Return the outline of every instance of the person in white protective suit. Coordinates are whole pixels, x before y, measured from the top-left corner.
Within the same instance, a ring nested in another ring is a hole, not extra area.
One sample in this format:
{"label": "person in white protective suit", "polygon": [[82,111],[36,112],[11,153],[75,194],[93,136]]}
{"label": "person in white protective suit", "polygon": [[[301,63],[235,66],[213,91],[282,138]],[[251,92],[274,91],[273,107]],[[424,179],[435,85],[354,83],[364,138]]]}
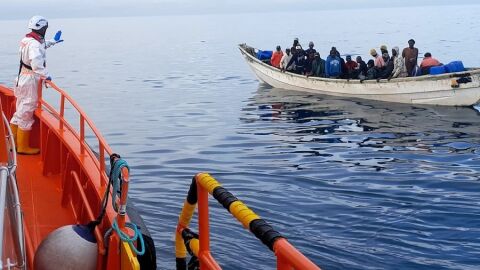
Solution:
{"label": "person in white protective suit", "polygon": [[41,80],[52,80],[46,67],[46,49],[51,46],[63,41],[61,39],[61,31],[58,31],[53,40],[46,41],[44,39],[46,31],[48,27],[48,22],[43,16],[35,16],[30,19],[28,26],[32,31],[25,36],[21,41],[19,50],[20,58],[20,65],[15,87],[14,92],[16,99],[16,111],[11,119],[10,124],[15,141],[17,145],[17,153],[22,154],[39,154],[39,148],[31,148],[29,142],[30,134],[34,121],[33,114],[37,106],[38,98],[38,86]]}

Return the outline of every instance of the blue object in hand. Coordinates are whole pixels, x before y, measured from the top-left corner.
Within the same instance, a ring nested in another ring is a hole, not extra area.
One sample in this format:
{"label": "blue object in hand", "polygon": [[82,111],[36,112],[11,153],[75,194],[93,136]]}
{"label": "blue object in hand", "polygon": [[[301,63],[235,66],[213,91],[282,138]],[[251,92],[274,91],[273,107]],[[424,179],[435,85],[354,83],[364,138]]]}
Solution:
{"label": "blue object in hand", "polygon": [[63,42],[63,39],[61,39],[62,31],[60,30],[58,31],[57,32],[54,37],[55,42],[58,43]]}
{"label": "blue object in hand", "polygon": [[53,80],[52,79],[51,76],[49,76],[44,80],[49,81]]}

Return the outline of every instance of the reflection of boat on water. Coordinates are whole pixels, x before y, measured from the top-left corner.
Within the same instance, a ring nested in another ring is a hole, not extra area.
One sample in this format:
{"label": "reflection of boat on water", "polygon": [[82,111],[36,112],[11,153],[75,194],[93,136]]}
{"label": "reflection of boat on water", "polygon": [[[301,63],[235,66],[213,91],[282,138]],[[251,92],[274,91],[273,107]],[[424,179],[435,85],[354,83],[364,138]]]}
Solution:
{"label": "reflection of boat on water", "polygon": [[[281,89],[269,89],[261,85],[249,106],[256,107],[256,112],[252,112],[243,118],[244,121],[267,120],[278,120],[297,123],[292,128],[296,135],[310,135],[315,134],[323,138],[343,137],[360,133],[367,141],[369,137],[388,134],[387,140],[403,144],[416,145],[415,138],[419,139],[430,140],[429,134],[437,138],[439,143],[448,138],[459,138],[470,135],[474,137],[478,134],[480,123],[480,113],[473,108],[465,107],[433,106],[403,104],[399,103],[387,103],[369,100],[357,99],[347,99],[340,97],[306,94],[301,92]],[[293,136],[289,132],[287,136]]]}
{"label": "reflection of boat on water", "polygon": [[473,132],[477,132],[477,128],[480,123],[480,113],[475,109],[468,107],[428,106],[403,104],[399,103],[387,103],[369,100],[357,99],[347,99],[340,97],[336,97],[325,95],[313,95],[290,90],[266,88],[260,85],[259,89],[253,99],[254,104],[260,108],[271,108],[273,112],[289,114],[286,116],[298,122],[307,121],[312,118],[345,119],[363,119],[362,122],[373,124],[372,128],[378,128],[383,122],[394,128],[394,131],[424,129],[433,128],[443,123],[455,127],[462,126],[467,128],[471,126]]}
{"label": "reflection of boat on water", "polygon": [[295,161],[288,162],[289,166],[330,169],[331,173],[343,175],[347,171],[356,171],[366,168],[380,169],[387,168],[396,170],[399,160],[409,164],[418,159],[434,163],[439,159],[455,157],[449,153],[458,153],[472,158],[479,149],[480,141],[478,137],[480,122],[480,115],[476,110],[466,107],[431,106],[390,103],[358,99],[349,99],[324,95],[315,95],[290,90],[266,88],[263,84],[243,109],[241,120],[250,128],[242,129],[242,134],[256,134],[269,135],[266,139],[282,146],[280,153],[270,149],[262,149],[270,154],[277,153],[282,155],[289,154],[299,156]]}
{"label": "reflection of boat on water", "polygon": [[[256,58],[254,54],[255,49],[242,43],[239,48],[247,63],[260,81],[277,88],[338,96],[350,97],[391,102],[413,104],[447,105],[452,106],[469,106],[477,103],[480,99],[480,69],[472,69],[465,72],[461,72],[438,75],[433,76],[429,75],[417,77],[390,79],[390,81],[384,80],[378,82],[374,80],[366,81],[362,83],[358,80],[350,80],[309,77],[287,72],[282,72],[278,69],[264,63]],[[462,78],[463,83],[459,84],[453,84],[453,80],[457,81]]]}

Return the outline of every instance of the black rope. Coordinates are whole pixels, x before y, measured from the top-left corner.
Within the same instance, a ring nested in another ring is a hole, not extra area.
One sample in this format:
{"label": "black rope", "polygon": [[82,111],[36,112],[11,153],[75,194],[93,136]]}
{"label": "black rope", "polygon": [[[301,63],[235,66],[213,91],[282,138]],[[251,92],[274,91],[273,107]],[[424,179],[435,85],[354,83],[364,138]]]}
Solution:
{"label": "black rope", "polygon": [[199,270],[200,268],[199,260],[198,259],[194,254],[190,247],[190,241],[193,239],[198,239],[199,235],[188,228],[185,228],[182,232],[182,238],[184,239],[184,243],[188,252],[191,256],[191,258],[188,263],[187,265],[187,269],[190,270]]}
{"label": "black rope", "polygon": [[200,266],[198,258],[196,256],[192,256],[187,265],[187,269],[190,270],[199,270],[200,268]]}
{"label": "black rope", "polygon": [[19,69],[17,77],[16,87],[18,87],[18,85],[20,77],[22,67],[24,67],[30,70],[32,70],[32,67],[28,65],[25,64],[22,60],[22,56],[20,56],[20,60]]}
{"label": "black rope", "polygon": [[22,67],[22,62],[20,58],[20,63],[17,77],[16,86],[17,88],[19,83],[20,77],[20,75]]}
{"label": "black rope", "polygon": [[110,189],[113,185],[113,179],[112,172],[113,172],[112,168],[115,166],[116,160],[120,159],[122,157],[118,154],[114,153],[110,156],[110,165],[109,182],[108,182],[106,191],[102,200],[100,212],[96,219],[92,221],[90,221],[87,225],[90,231],[93,231],[101,222],[106,213],[106,209],[108,201],[108,196],[110,192]]}

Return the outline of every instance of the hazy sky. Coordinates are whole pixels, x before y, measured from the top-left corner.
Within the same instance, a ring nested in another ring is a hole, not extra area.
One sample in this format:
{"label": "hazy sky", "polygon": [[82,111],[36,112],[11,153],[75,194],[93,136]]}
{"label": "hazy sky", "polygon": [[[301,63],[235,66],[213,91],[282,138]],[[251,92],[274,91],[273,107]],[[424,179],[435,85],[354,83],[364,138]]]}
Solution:
{"label": "hazy sky", "polygon": [[0,19],[23,19],[28,18],[35,14],[41,14],[48,18],[88,17],[119,16],[150,16],[170,14],[197,14],[220,13],[262,12],[271,11],[269,12],[295,10],[312,10],[358,8],[368,8],[402,6],[449,5],[479,4],[480,0],[360,0],[263,0],[83,0],[79,1],[63,0],[0,0]]}

